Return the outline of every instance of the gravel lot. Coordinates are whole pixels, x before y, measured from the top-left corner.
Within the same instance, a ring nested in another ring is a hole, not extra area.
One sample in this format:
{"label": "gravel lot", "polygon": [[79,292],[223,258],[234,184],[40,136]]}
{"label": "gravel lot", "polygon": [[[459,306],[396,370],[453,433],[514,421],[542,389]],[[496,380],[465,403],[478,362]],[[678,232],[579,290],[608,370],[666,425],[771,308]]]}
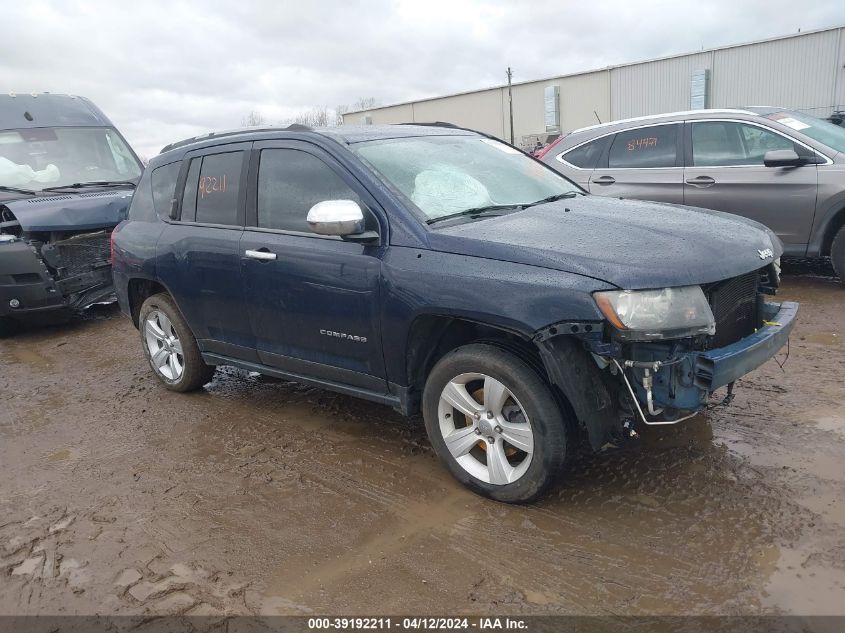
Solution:
{"label": "gravel lot", "polygon": [[248,614],[429,613],[452,614],[691,614],[845,613],[845,345],[845,288],[810,265],[791,262],[781,298],[802,301],[802,311],[783,370],[773,360],[740,382],[733,405],[712,410],[675,428],[650,429],[634,449],[603,455],[583,455],[576,471],[537,506],[513,507],[482,500],[455,484],[433,456],[420,419],[405,420],[387,408],[327,392],[223,368],[204,391],[188,395],[172,394],[159,385],[144,362],[136,330],[112,308],[96,308],[80,323],[23,333],[0,342],[0,614]]}

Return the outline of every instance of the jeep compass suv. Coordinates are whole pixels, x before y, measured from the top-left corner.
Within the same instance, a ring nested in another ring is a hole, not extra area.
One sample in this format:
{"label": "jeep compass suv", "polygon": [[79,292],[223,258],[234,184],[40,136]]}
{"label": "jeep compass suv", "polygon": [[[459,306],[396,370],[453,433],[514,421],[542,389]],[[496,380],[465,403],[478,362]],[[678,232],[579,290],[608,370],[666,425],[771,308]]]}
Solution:
{"label": "jeep compass suv", "polygon": [[113,274],[120,307],[139,329],[141,346],[156,376],[172,391],[189,391],[210,381],[216,365],[231,365],[380,402],[408,415],[422,412],[433,447],[455,477],[476,492],[501,501],[524,502],[538,497],[571,458],[580,431],[596,450],[628,441],[641,425],[678,423],[706,407],[712,393],[762,364],[787,343],[798,305],[763,301],[778,288],[781,242],[759,223],[720,212],[591,196],[539,161],[494,138],[454,127],[397,125],[310,129],[302,126],[230,132],[191,139],[166,147],[144,172],[125,221],[113,233]]}

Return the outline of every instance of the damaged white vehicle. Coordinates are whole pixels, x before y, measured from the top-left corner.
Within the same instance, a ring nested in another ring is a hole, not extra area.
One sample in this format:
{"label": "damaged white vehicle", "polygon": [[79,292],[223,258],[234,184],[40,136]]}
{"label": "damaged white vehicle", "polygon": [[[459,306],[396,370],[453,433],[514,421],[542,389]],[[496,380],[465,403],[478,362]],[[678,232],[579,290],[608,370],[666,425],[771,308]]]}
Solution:
{"label": "damaged white vehicle", "polygon": [[113,228],[123,219],[143,168],[139,159],[113,125],[95,105],[83,97],[50,94],[22,95],[0,95],[0,333],[11,331],[17,323],[57,320],[113,297],[110,258],[110,238]]}

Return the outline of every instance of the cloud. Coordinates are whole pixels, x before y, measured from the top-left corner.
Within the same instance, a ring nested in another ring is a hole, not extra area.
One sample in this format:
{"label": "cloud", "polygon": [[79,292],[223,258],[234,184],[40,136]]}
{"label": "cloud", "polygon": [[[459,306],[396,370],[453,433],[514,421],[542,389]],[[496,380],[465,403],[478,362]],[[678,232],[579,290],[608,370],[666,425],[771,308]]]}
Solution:
{"label": "cloud", "polygon": [[619,0],[596,3],[537,0],[533,2],[428,0],[310,2],[273,0],[235,3],[212,0],[201,2],[37,2],[7,3],[3,10],[5,28],[0,43],[0,92],[49,92],[80,94],[92,99],[110,116],[140,154],[152,155],[168,142],[210,130],[237,127],[246,113],[257,109],[270,121],[280,121],[315,106],[332,107],[372,95],[382,104],[502,84],[506,66],[514,67],[516,82],[761,38],[845,23],[845,4],[836,1],[805,3],[798,12],[793,0],[634,2]]}

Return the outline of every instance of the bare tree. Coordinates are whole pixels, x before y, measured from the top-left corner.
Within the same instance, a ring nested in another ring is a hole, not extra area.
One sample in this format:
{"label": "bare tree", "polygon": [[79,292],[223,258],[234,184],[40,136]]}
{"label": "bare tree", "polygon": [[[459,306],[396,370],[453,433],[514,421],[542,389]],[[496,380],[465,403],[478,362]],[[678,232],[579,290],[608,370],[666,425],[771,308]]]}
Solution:
{"label": "bare tree", "polygon": [[352,104],[351,109],[354,110],[364,110],[369,109],[373,107],[378,103],[375,97],[361,97]]}
{"label": "bare tree", "polygon": [[361,97],[350,105],[339,105],[335,108],[337,123],[337,125],[343,125],[343,115],[351,111],[360,111],[369,109],[377,105],[377,101],[375,97]]}
{"label": "bare tree", "polygon": [[331,118],[330,112],[327,106],[320,106],[298,114],[291,118],[282,122],[284,123],[305,125],[311,127],[325,127],[329,125]]}
{"label": "bare tree", "polygon": [[254,110],[247,115],[243,117],[241,123],[243,127],[259,127],[267,124],[267,122],[263,115],[259,112]]}
{"label": "bare tree", "polygon": [[336,125],[343,125],[344,121],[343,120],[343,115],[349,111],[349,106],[344,104],[335,106]]}

